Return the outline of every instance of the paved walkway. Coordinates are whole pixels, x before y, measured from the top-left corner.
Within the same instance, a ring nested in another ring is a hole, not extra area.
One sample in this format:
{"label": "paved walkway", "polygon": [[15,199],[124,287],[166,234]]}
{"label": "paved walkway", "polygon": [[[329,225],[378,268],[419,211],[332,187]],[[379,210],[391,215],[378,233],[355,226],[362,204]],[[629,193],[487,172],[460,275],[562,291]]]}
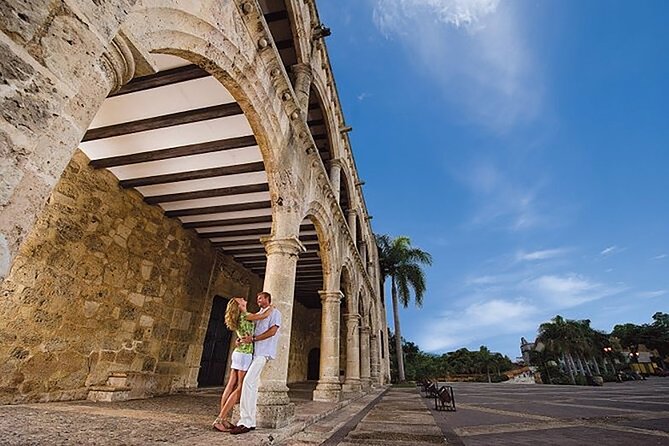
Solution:
{"label": "paved walkway", "polygon": [[376,445],[391,446],[428,446],[458,443],[445,443],[443,433],[426,405],[427,400],[422,399],[415,387],[409,388],[391,388],[375,398],[365,407],[362,401],[355,405],[350,405],[314,424],[282,443],[288,446],[333,446],[337,445],[344,446]]}
{"label": "paved walkway", "polygon": [[509,446],[544,445],[579,446],[593,442],[607,446],[660,445],[669,445],[669,378],[651,378],[646,381],[637,381],[621,383],[606,383],[604,387],[461,383],[453,384],[459,409],[454,413],[440,413],[435,417],[446,421],[448,425],[461,439],[466,446],[502,445]]}
{"label": "paved walkway", "polygon": [[594,442],[608,446],[669,445],[669,379],[656,378],[645,381],[607,384],[603,387],[454,383],[458,412],[438,412],[433,410],[433,402],[420,396],[416,388],[378,389],[363,397],[336,404],[308,401],[309,388],[293,389],[292,398],[297,405],[294,423],[280,430],[259,429],[239,437],[214,431],[209,427],[218,407],[219,389],[211,389],[189,394],[118,403],[77,402],[0,406],[0,445],[209,445],[360,446],[425,446],[439,444],[466,446],[502,445],[507,446],[551,445],[580,446]]}
{"label": "paved walkway", "polygon": [[0,445],[22,446],[35,445],[63,446],[68,445],[132,446],[159,445],[271,445],[276,444],[303,430],[307,426],[345,407],[363,407],[381,393],[384,389],[379,389],[364,397],[335,404],[310,401],[312,384],[304,387],[291,387],[290,398],[296,405],[296,416],[291,424],[281,429],[259,429],[241,436],[235,436],[213,430],[211,424],[217,413],[222,389],[216,388],[206,389],[192,393],[115,403],[100,403],[81,401],[0,406]]}

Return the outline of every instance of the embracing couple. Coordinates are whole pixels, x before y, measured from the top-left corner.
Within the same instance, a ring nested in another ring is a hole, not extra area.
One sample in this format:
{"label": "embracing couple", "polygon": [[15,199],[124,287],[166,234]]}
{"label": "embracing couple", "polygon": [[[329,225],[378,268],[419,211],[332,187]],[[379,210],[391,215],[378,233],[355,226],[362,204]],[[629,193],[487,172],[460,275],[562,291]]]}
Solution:
{"label": "embracing couple", "polygon": [[[278,344],[278,331],[281,325],[281,313],[271,303],[271,295],[267,292],[262,292],[257,295],[257,303],[260,309],[257,313],[247,313],[247,301],[239,296],[230,300],[227,306],[225,317],[225,325],[237,334],[236,347],[233,352],[229,379],[221,399],[221,407],[219,415],[213,423],[215,429],[233,434],[243,434],[255,429],[256,425],[256,416],[257,396],[261,373],[267,361],[275,358]],[[240,400],[240,419],[235,427],[227,418],[236,402]]]}

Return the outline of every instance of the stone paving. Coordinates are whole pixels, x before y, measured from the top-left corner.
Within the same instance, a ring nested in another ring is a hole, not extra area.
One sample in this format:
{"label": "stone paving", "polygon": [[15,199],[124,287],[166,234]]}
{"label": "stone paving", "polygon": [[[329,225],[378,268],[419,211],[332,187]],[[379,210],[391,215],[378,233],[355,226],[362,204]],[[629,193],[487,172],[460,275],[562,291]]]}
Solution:
{"label": "stone paving", "polygon": [[594,441],[607,445],[669,445],[669,378],[651,378],[646,381],[636,381],[621,383],[608,383],[603,387],[460,383],[453,383],[458,409],[455,413],[433,413],[437,419],[442,419],[466,446],[501,445],[579,445]]}
{"label": "stone paving", "polygon": [[313,423],[343,408],[360,410],[384,390],[376,390],[361,398],[345,400],[339,403],[324,403],[311,401],[306,398],[310,393],[308,386],[304,389],[291,389],[291,399],[296,405],[296,416],[291,424],[281,429],[259,429],[241,436],[235,436],[213,430],[211,424],[218,411],[221,388],[205,389],[192,393],[113,403],[103,403],[80,401],[0,406],[0,445],[22,446],[43,445],[55,446],[64,445],[99,445],[103,446],[134,445],[272,445],[288,438]]}
{"label": "stone paving", "polygon": [[378,389],[367,395],[336,404],[308,401],[309,389],[293,389],[291,396],[296,404],[296,420],[282,430],[259,429],[242,437],[212,431],[210,425],[217,408],[220,389],[210,389],[187,394],[118,403],[77,402],[0,406],[0,445],[209,445],[360,446],[425,446],[439,444],[470,446],[582,445],[592,441],[609,446],[669,445],[669,379],[653,378],[646,381],[607,384],[603,387],[590,387],[502,384],[454,383],[457,412],[436,412],[431,400],[422,398],[416,388],[400,388]]}

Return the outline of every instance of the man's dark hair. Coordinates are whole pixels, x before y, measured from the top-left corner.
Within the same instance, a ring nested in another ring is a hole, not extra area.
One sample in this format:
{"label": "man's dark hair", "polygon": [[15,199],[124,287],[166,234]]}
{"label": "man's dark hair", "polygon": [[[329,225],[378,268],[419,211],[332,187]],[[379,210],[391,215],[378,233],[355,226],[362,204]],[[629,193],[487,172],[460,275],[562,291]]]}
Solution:
{"label": "man's dark hair", "polygon": [[263,291],[259,293],[258,293],[257,297],[258,296],[262,295],[266,297],[271,304],[271,302],[272,298],[270,293],[268,292]]}

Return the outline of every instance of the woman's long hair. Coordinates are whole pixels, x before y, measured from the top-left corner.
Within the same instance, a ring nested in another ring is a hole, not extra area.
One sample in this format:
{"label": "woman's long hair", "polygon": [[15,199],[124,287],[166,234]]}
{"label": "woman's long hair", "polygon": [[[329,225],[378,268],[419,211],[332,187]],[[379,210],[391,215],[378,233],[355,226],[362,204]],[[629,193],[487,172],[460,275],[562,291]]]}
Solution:
{"label": "woman's long hair", "polygon": [[228,302],[225,314],[225,324],[229,330],[234,331],[238,330],[239,322],[239,318],[241,310],[238,304],[234,298],[233,298]]}

